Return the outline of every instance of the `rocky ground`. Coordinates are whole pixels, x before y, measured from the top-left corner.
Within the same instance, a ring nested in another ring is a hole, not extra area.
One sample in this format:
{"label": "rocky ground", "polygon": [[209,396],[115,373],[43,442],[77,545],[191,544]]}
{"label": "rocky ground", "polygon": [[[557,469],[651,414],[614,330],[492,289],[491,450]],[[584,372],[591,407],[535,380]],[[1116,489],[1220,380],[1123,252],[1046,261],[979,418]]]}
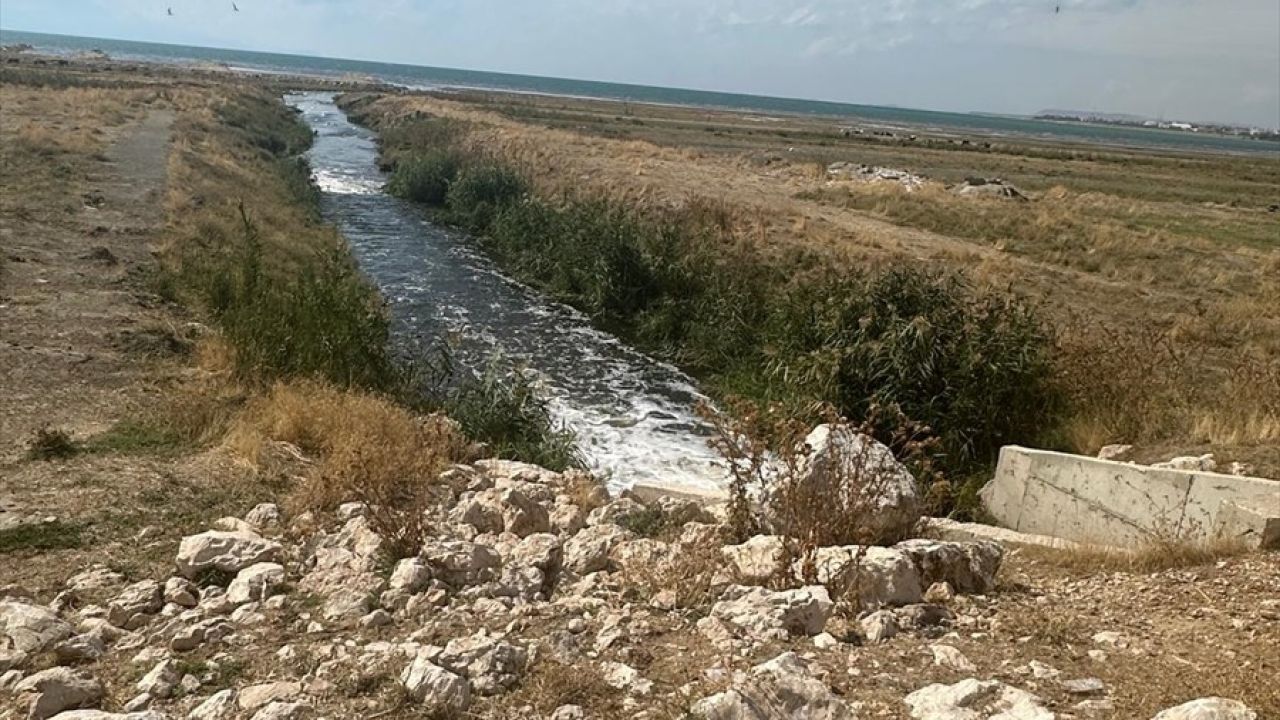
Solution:
{"label": "rocky ground", "polygon": [[[990,542],[907,541],[892,547],[820,549],[815,585],[804,585],[772,535],[724,546],[718,510],[664,497],[652,505],[582,490],[582,478],[506,461],[482,461],[449,471],[455,497],[432,514],[432,533],[418,554],[389,564],[373,510],[356,502],[343,505],[332,516],[286,515],[274,504],[259,504],[242,518],[226,517],[172,545],[172,571],[150,578],[129,578],[104,566],[66,568],[63,582],[44,588],[0,588],[1,684],[12,708],[0,717],[113,718],[491,717],[496,718],[915,718],[921,720],[984,718],[1249,718],[1274,716],[1280,695],[1258,680],[1275,674],[1280,636],[1280,557],[1259,555],[1145,576],[1102,573],[1073,578],[1043,562]],[[1193,700],[1215,711],[1164,710]],[[76,708],[104,708],[104,714],[67,713]]]}

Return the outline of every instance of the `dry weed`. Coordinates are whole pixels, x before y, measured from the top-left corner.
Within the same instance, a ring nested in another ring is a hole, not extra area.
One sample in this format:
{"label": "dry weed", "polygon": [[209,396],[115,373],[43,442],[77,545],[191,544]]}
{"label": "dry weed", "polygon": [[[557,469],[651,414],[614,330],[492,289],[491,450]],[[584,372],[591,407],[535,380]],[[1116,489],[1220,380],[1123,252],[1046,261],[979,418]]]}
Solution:
{"label": "dry weed", "polygon": [[1248,547],[1236,538],[1218,538],[1206,540],[1152,538],[1132,548],[1084,545],[1060,548],[1027,547],[1020,551],[1029,557],[1040,560],[1054,566],[1083,573],[1100,572],[1155,573],[1168,570],[1200,566],[1248,552]]}
{"label": "dry weed", "polygon": [[438,475],[454,462],[470,459],[470,447],[450,421],[440,416],[416,417],[383,397],[342,389],[312,381],[295,381],[276,385],[263,396],[250,401],[227,435],[226,446],[252,462],[263,462],[271,448],[270,443],[286,442],[316,460],[292,495],[292,504],[311,510],[330,510],[344,502],[359,500],[371,506],[374,527],[401,555],[415,551],[423,533],[423,513],[440,500],[445,488]]}

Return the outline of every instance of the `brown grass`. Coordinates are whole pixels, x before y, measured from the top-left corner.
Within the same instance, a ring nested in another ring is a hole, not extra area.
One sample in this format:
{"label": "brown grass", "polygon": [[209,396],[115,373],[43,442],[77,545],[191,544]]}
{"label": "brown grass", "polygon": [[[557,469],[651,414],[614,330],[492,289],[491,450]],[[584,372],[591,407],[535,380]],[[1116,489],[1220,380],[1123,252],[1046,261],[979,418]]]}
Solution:
{"label": "brown grass", "polygon": [[1050,548],[1028,547],[1020,551],[1030,558],[1040,560],[1059,568],[1085,573],[1109,571],[1146,574],[1176,569],[1202,566],[1227,558],[1239,556],[1248,552],[1249,548],[1236,538],[1189,541],[1154,538],[1131,549],[1101,546],[1079,545],[1068,548]]}
{"label": "brown grass", "polygon": [[452,423],[441,416],[416,417],[402,407],[382,397],[356,391],[342,390],[312,380],[277,384],[263,396],[252,399],[230,429],[225,444],[237,454],[261,466],[269,465],[280,449],[275,443],[286,443],[317,462],[305,470],[290,499],[296,507],[314,510],[331,510],[343,502],[360,501],[371,505],[373,526],[401,555],[415,552],[424,530],[424,512],[441,500],[446,490],[438,475],[453,463],[472,459],[471,448]]}
{"label": "brown grass", "polygon": [[[883,266],[904,262],[966,269],[983,284],[1010,289],[1041,301],[1048,316],[1074,332],[1076,314],[1095,326],[1063,348],[1063,372],[1110,385],[1099,397],[1081,393],[1055,443],[1085,453],[1111,441],[1148,445],[1228,444],[1232,459],[1254,460],[1262,473],[1280,473],[1264,451],[1275,442],[1277,417],[1262,393],[1241,394],[1233,376],[1256,376],[1280,358],[1280,249],[1275,245],[1274,216],[1264,209],[1273,200],[1280,164],[1267,158],[1196,155],[1004,140],[960,146],[957,140],[923,137],[918,143],[842,137],[828,119],[783,118],[765,125],[732,113],[678,108],[626,108],[604,102],[483,95],[458,99],[405,95],[364,101],[361,109],[374,118],[397,118],[421,111],[466,122],[469,140],[527,170],[540,194],[604,195],[647,208],[693,207],[729,237],[768,257],[791,255],[798,246],[840,264]],[[904,168],[940,180],[910,194],[892,183],[829,182],[824,165],[838,159]],[[1028,204],[953,195],[944,185],[971,174],[1009,178],[1034,195]],[[1164,357],[1147,353],[1153,327],[1184,360],[1179,368],[1150,368]],[[1153,382],[1177,384],[1151,396]]]}

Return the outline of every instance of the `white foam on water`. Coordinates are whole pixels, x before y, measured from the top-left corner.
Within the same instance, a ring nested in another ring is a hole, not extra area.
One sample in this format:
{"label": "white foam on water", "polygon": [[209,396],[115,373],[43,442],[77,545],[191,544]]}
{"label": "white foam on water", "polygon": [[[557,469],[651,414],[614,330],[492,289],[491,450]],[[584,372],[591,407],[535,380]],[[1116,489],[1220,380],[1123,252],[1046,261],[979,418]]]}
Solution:
{"label": "white foam on water", "polygon": [[695,407],[707,401],[689,377],[590,325],[590,318],[577,310],[552,301],[503,273],[479,253],[470,239],[424,221],[412,206],[383,194],[383,177],[377,170],[375,145],[368,133],[350,125],[328,96],[308,95],[290,97],[320,134],[312,156],[316,184],[326,193],[337,196],[341,211],[334,219],[345,231],[363,267],[389,300],[399,326],[415,337],[448,336],[458,365],[479,372],[495,357],[503,370],[525,373],[545,400],[553,421],[573,432],[585,463],[616,491],[642,481],[706,490],[722,487],[729,476],[725,464],[708,444],[707,430]]}
{"label": "white foam on water", "polygon": [[313,171],[312,178],[321,191],[338,194],[349,195],[373,195],[382,191],[382,185],[381,181],[347,175],[331,169],[320,168]]}

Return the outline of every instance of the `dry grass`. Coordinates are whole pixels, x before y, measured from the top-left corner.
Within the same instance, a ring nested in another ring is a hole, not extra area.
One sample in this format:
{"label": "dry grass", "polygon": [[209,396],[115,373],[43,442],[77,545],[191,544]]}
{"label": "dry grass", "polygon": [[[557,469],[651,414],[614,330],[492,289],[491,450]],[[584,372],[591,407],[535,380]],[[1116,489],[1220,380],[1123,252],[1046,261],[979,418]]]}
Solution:
{"label": "dry grass", "polygon": [[280,453],[278,443],[286,443],[317,462],[306,469],[290,500],[297,507],[312,510],[331,510],[343,502],[362,501],[371,506],[374,528],[402,555],[415,552],[424,531],[424,512],[441,500],[446,490],[438,475],[453,463],[473,459],[470,447],[451,422],[442,416],[417,417],[383,397],[356,391],[339,389],[314,381],[279,382],[264,395],[251,400],[232,426],[225,444],[240,456],[265,467]]}
{"label": "dry grass", "polygon": [[[606,102],[485,95],[461,102],[441,97],[400,96],[360,101],[361,110],[374,117],[395,118],[422,111],[466,123],[468,141],[525,169],[541,195],[608,196],[641,208],[702,207],[721,233],[767,257],[789,257],[800,247],[838,264],[880,267],[905,262],[967,269],[982,284],[1010,289],[1041,302],[1048,316],[1068,327],[1077,314],[1112,333],[1089,332],[1063,360],[1068,372],[1094,366],[1093,378],[1132,377],[1128,390],[1074,409],[1053,443],[1084,453],[1108,442],[1229,445],[1233,458],[1256,462],[1261,473],[1280,473],[1266,458],[1265,447],[1275,444],[1276,418],[1263,393],[1239,394],[1233,376],[1258,374],[1240,365],[1265,368],[1280,356],[1280,248],[1275,245],[1274,215],[1266,210],[1280,176],[1280,163],[1261,157],[1199,156],[1006,140],[960,146],[957,140],[924,137],[917,143],[841,137],[827,119],[786,118],[764,125],[733,113],[675,108],[623,108]],[[895,185],[828,181],[824,165],[837,159],[908,169],[939,180],[912,194]],[[1177,392],[1150,397],[1149,358],[1138,353],[1150,328],[1158,328],[1176,351],[1188,356]],[[972,175],[1006,177],[1034,194],[1032,203],[955,196],[942,185]],[[1126,359],[1133,361],[1118,374],[1098,369]]]}
{"label": "dry grass", "polygon": [[1154,538],[1133,548],[1119,548],[1103,546],[1079,545],[1068,548],[1048,548],[1028,547],[1020,550],[1030,558],[1042,561],[1056,567],[1081,573],[1108,572],[1121,572],[1142,574],[1202,566],[1224,559],[1239,556],[1249,552],[1249,548],[1235,537],[1192,541]]}

